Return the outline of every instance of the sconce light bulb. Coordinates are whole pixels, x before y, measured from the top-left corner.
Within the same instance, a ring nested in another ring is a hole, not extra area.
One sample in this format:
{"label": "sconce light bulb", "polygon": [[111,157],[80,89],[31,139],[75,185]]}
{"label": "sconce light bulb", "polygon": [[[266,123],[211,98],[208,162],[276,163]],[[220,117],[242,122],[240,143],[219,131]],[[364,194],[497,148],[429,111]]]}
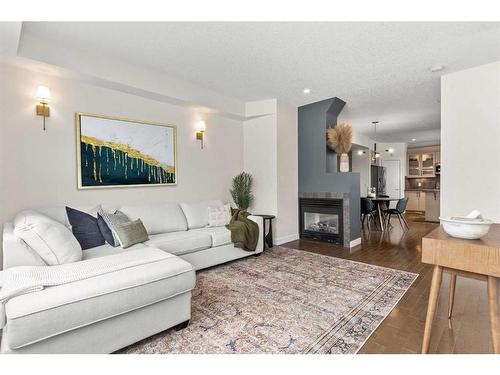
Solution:
{"label": "sconce light bulb", "polygon": [[196,128],[198,132],[204,132],[206,129],[206,124],[204,120],[199,120],[201,121],[198,121]]}
{"label": "sconce light bulb", "polygon": [[38,86],[37,93],[37,99],[40,103],[45,104],[46,104],[50,101],[51,97],[50,90],[47,86]]}

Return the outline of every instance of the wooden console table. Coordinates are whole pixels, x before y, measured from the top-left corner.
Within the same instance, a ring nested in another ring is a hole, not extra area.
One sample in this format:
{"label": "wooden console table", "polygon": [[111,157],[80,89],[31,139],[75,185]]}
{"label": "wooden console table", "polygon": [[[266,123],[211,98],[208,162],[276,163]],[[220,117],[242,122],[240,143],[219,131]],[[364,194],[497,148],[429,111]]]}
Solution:
{"label": "wooden console table", "polygon": [[450,316],[454,297],[454,281],[457,275],[487,280],[488,298],[492,340],[495,353],[500,353],[500,329],[498,299],[498,286],[500,278],[500,224],[493,224],[488,234],[480,240],[465,240],[454,238],[446,234],[441,226],[424,237],[422,241],[422,262],[434,265],[432,280],[429,298],[422,349],[422,353],[427,353],[429,349],[432,326],[436,310],[442,278],[443,271],[448,271],[452,273],[452,284],[450,288],[449,306]]}

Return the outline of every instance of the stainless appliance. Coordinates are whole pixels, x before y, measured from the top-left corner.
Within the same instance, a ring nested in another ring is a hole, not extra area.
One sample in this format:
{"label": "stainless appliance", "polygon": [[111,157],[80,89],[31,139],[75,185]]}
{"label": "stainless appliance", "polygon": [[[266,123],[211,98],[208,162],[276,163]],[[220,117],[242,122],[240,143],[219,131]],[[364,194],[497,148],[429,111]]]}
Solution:
{"label": "stainless appliance", "polygon": [[382,194],[386,194],[386,168],[381,166],[372,165],[371,168],[371,187],[375,187],[376,189],[376,194],[378,195]]}

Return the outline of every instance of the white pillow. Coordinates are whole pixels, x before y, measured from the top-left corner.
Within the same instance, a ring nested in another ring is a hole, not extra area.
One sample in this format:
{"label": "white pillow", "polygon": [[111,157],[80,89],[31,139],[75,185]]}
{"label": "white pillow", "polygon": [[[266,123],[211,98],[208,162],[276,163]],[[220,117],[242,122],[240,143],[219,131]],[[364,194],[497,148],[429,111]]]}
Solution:
{"label": "white pillow", "polygon": [[231,217],[231,211],[230,204],[225,204],[224,206],[208,207],[208,227],[216,227],[228,225],[230,221]]}
{"label": "white pillow", "polygon": [[23,240],[49,265],[56,265],[78,261],[82,259],[82,250],[80,245],[70,230],[62,224],[38,212],[29,210],[25,210],[17,214],[14,220],[14,234]]}
{"label": "white pillow", "polygon": [[189,229],[194,229],[206,227],[209,224],[208,219],[208,207],[223,207],[223,202],[219,200],[208,200],[210,201],[205,201],[189,203],[181,203],[180,205],[184,214],[186,218]]}

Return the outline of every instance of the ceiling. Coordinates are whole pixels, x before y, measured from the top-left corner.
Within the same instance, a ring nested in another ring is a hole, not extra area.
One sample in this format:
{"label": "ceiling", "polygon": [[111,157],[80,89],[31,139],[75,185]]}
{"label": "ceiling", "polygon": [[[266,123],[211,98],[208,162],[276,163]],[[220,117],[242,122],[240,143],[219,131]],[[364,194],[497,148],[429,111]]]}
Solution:
{"label": "ceiling", "polygon": [[[414,138],[419,142],[439,139],[440,115],[440,75],[495,61],[500,59],[500,23],[348,23],[344,22],[328,23],[266,23],[262,22],[246,23],[208,22],[186,23],[164,22],[76,23],[24,22],[23,31],[54,42],[62,47],[77,48],[88,52],[115,58],[156,71],[247,101],[276,98],[297,106],[336,96],[347,102],[340,119],[346,119],[363,134],[372,135],[371,121],[378,120],[379,141],[396,142],[407,142]],[[432,74],[429,69],[436,65],[444,65],[447,69]],[[302,94],[305,87],[312,91],[309,95]]]}

